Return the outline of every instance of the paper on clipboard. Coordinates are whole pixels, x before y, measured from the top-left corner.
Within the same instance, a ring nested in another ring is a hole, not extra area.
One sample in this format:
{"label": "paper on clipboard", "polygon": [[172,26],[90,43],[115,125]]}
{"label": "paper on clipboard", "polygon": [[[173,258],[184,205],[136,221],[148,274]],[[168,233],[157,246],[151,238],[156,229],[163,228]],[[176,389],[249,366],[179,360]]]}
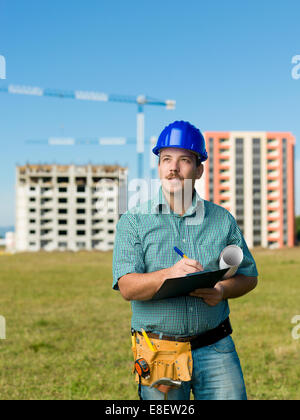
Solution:
{"label": "paper on clipboard", "polygon": [[219,259],[219,270],[215,271],[208,270],[200,272],[188,274],[186,276],[172,279],[168,279],[164,282],[159,290],[152,298],[154,300],[160,300],[160,299],[184,296],[188,294],[192,291],[198,288],[207,288],[214,287],[218,281],[232,277],[236,272],[243,259],[243,252],[237,245],[228,245],[221,253]]}

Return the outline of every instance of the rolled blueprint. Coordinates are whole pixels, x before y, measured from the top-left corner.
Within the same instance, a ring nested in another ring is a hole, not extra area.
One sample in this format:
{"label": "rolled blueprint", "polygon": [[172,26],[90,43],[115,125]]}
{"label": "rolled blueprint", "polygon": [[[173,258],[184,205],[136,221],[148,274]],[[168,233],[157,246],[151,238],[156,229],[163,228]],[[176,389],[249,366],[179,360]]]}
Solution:
{"label": "rolled blueprint", "polygon": [[235,245],[230,245],[223,249],[223,250],[220,255],[219,264],[219,268],[221,269],[230,268],[224,276],[224,279],[232,277],[236,272],[243,259],[243,252],[241,248]]}

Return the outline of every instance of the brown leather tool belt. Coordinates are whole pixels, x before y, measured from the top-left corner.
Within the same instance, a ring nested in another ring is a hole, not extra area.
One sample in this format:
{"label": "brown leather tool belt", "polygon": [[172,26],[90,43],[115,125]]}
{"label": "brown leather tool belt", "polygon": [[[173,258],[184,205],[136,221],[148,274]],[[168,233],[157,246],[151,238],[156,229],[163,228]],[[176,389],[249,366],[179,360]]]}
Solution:
{"label": "brown leather tool belt", "polygon": [[186,342],[190,342],[192,350],[210,345],[211,345],[224,338],[233,333],[233,331],[230,323],[229,316],[220,324],[215,328],[204,332],[198,335],[183,337],[164,335],[161,336],[155,333],[147,332],[148,338],[160,339],[168,341]]}

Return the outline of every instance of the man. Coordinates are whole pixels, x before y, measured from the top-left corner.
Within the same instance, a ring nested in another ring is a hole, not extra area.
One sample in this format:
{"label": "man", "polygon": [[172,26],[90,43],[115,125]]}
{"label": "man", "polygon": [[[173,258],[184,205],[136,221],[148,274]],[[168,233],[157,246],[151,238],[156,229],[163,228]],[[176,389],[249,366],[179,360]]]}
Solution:
{"label": "man", "polygon": [[[230,335],[231,330],[228,318],[229,312],[228,299],[240,297],[255,288],[257,283],[257,272],[255,263],[233,216],[225,209],[213,203],[203,200],[194,189],[195,181],[201,178],[204,168],[202,162],[207,159],[204,139],[200,131],[188,122],[176,121],[163,130],[153,151],[159,158],[158,169],[161,185],[158,195],[153,199],[126,212],[118,222],[114,252],[113,265],[114,289],[119,290],[125,299],[131,301],[132,311],[132,329],[136,331],[138,343],[142,338],[142,329],[157,343],[189,343],[192,357],[192,371],[188,380],[184,380],[179,389],[171,389],[163,385],[153,388],[141,381],[140,393],[141,399],[164,399],[164,393],[168,392],[168,399],[189,399],[191,389],[196,400],[205,399],[246,399],[246,392],[242,372],[233,341]],[[220,253],[229,244],[234,244],[243,249],[244,258],[235,276],[217,283],[213,289],[197,289],[188,296],[158,300],[150,300],[160,288],[166,279],[180,277],[207,269],[211,271],[217,270]],[[175,245],[189,258],[180,258],[173,250]],[[151,369],[157,366],[151,361]],[[175,371],[173,379],[177,377]]]}

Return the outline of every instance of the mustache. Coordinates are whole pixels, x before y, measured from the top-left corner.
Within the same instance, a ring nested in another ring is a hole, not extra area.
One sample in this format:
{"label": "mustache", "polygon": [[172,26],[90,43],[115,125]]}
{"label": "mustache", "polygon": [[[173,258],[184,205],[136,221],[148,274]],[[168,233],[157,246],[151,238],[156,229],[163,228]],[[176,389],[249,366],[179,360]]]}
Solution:
{"label": "mustache", "polygon": [[185,179],[183,178],[177,174],[170,174],[165,178],[169,180],[173,179],[177,179],[181,180]]}

